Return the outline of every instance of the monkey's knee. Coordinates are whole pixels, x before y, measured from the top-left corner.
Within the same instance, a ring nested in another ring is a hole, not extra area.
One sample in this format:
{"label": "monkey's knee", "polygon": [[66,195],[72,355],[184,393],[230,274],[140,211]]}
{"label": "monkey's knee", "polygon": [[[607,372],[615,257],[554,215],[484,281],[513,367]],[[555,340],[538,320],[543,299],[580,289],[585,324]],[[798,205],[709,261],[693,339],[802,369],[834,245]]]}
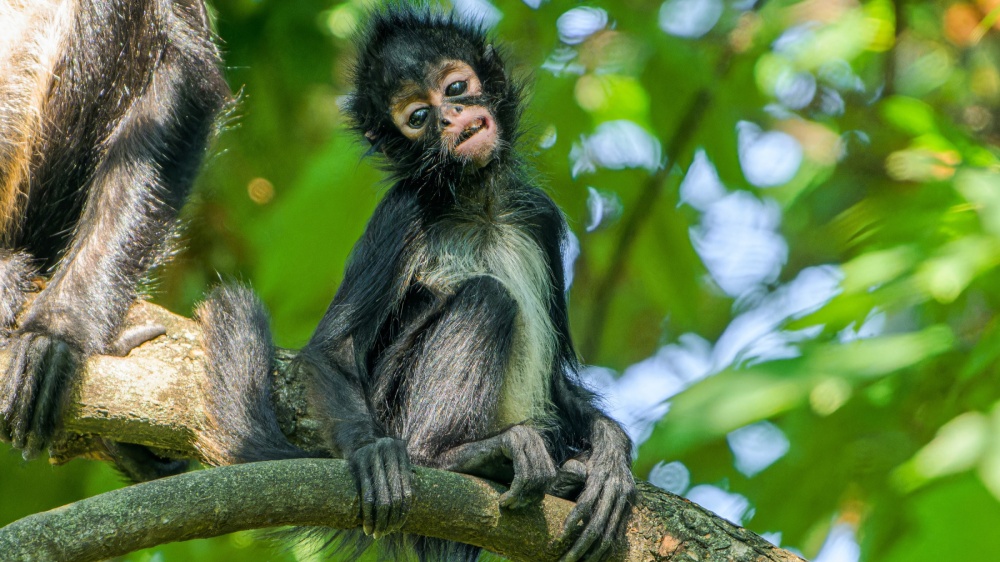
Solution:
{"label": "monkey's knee", "polygon": [[483,275],[470,278],[461,283],[452,298],[453,306],[466,307],[486,307],[516,311],[517,303],[508,288],[495,276]]}
{"label": "monkey's knee", "polygon": [[26,295],[32,288],[31,278],[35,275],[36,271],[32,265],[30,256],[26,253],[0,249],[0,335],[7,328],[12,326],[25,302]]}

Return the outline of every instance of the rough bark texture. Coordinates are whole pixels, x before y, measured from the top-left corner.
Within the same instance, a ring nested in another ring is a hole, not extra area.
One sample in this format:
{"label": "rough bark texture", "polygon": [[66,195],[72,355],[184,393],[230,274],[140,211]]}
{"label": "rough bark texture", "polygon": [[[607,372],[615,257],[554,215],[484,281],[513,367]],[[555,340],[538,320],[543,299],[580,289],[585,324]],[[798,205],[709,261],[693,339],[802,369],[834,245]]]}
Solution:
{"label": "rough bark texture", "polygon": [[[357,496],[343,460],[298,459],[204,470],[117,490],[16,521],[0,530],[0,560],[98,560],[167,542],[215,536],[239,530],[286,525],[322,525],[341,528],[359,527]],[[205,426],[200,387],[204,371],[197,323],[143,302],[132,311],[133,322],[162,324],[168,334],[144,345],[125,358],[95,357],[89,361],[67,409],[62,437],[52,451],[56,464],[78,456],[101,457],[102,449],[95,435],[150,446],[176,457],[198,458],[191,437]],[[407,532],[471,543],[519,561],[556,561],[565,545],[558,540],[561,526],[573,503],[547,496],[542,507],[516,511],[498,509],[499,486],[479,479],[436,470],[418,469],[413,510],[403,530]],[[793,561],[802,559],[684,499],[642,483],[628,534],[628,545],[615,559],[633,561]],[[284,369],[291,353],[282,351],[275,374],[276,403],[284,429],[301,447],[316,448],[315,423],[303,400],[303,385]],[[0,374],[4,371],[9,357],[0,349]]]}

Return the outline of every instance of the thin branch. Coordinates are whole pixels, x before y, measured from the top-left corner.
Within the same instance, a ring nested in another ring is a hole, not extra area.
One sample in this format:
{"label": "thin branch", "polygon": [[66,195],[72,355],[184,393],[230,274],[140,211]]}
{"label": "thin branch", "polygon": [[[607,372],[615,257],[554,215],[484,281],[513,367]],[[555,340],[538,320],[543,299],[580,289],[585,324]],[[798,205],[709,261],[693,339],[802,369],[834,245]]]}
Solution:
{"label": "thin branch", "polygon": [[[584,357],[597,358],[600,347],[612,298],[624,274],[626,265],[638,234],[649,220],[662,194],[669,171],[682,155],[690,151],[692,142],[714,100],[713,90],[728,74],[735,54],[731,46],[725,49],[715,66],[713,82],[702,87],[692,96],[682,111],[683,118],[670,136],[665,155],[667,164],[646,181],[637,200],[631,207],[630,213],[623,223],[612,259],[603,278],[598,281],[595,292],[593,309],[582,339],[581,351]],[[754,6],[753,11],[760,11],[766,3],[762,0]]]}
{"label": "thin branch", "polygon": [[[97,561],[169,542],[212,537],[237,531],[288,525],[358,528],[358,499],[345,461],[329,459],[297,459],[256,463],[199,471],[123,488],[53,510],[29,516],[0,529],[0,560],[35,561]],[[514,511],[498,508],[502,487],[479,479],[439,470],[417,468],[414,481],[414,502],[403,532],[466,542],[503,555],[515,562],[548,562],[557,560],[568,545],[557,535],[573,504],[548,495],[539,506]],[[619,553],[618,560],[749,560],[789,562],[802,560],[731,524],[723,522],[684,499],[646,486],[632,521],[627,552]],[[724,527],[713,534],[704,532],[720,524]],[[664,529],[677,527],[671,534]]]}
{"label": "thin branch", "polygon": [[[204,470],[120,489],[20,520],[0,529],[0,560],[98,560],[167,542],[215,536],[240,530],[292,525],[358,528],[358,499],[344,461],[328,459],[295,459]],[[53,458],[60,462],[83,454],[92,457],[104,450],[95,435],[150,446],[177,457],[197,458],[192,436],[206,430],[200,389],[204,371],[198,324],[145,302],[134,308],[131,322],[153,322],[166,326],[168,335],[143,345],[126,358],[98,357],[90,358],[71,396]],[[477,545],[515,560],[544,562],[557,559],[565,546],[557,536],[573,503],[547,496],[541,506],[518,511],[500,510],[498,500],[502,486],[459,474],[422,468],[416,470],[414,505],[403,531]],[[615,560],[792,561],[801,559],[686,500],[643,483],[628,533],[628,545]],[[304,384],[286,368],[291,353],[282,352],[274,375],[275,401],[283,428],[293,441],[308,449],[317,449],[316,423],[304,401]],[[4,372],[10,357],[0,350],[0,373]]]}
{"label": "thin branch", "polygon": [[898,72],[897,47],[906,29],[906,16],[904,0],[893,0],[892,4],[894,16],[894,39],[893,46],[884,53],[885,57],[884,64],[884,84],[883,97],[891,96],[895,91],[895,85]]}

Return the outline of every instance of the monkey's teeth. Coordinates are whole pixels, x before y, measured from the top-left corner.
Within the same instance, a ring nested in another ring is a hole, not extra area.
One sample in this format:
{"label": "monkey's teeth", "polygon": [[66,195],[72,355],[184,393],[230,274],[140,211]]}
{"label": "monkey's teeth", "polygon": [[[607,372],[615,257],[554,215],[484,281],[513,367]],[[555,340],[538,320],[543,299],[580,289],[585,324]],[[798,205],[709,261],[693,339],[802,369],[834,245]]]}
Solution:
{"label": "monkey's teeth", "polygon": [[460,145],[484,128],[485,124],[485,118],[480,118],[461,133],[455,145],[456,147]]}

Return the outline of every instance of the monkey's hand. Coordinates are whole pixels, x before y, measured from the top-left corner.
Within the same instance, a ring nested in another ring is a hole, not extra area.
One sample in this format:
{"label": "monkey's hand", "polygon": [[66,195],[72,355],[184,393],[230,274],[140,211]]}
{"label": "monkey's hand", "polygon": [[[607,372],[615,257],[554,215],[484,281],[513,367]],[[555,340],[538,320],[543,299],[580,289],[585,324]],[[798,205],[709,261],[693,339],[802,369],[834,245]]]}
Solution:
{"label": "monkey's hand", "polygon": [[19,449],[26,460],[33,458],[49,444],[57,426],[66,384],[78,369],[81,357],[80,351],[59,338],[37,332],[21,332],[11,337],[6,346],[10,352],[11,361],[0,383],[0,439],[10,442]]}
{"label": "monkey's hand", "polygon": [[[22,450],[22,455],[27,461],[49,446],[58,426],[66,393],[84,360],[85,354],[67,338],[59,337],[44,331],[29,328],[15,333],[5,344],[11,355],[11,362],[0,380],[0,440],[10,441],[14,447]],[[108,354],[125,355],[134,347],[166,332],[161,326],[137,326],[125,330],[118,339],[104,350]]]}
{"label": "monkey's hand", "polygon": [[412,471],[408,454],[404,443],[397,439],[384,437],[357,449],[349,456],[349,465],[359,492],[362,519],[364,532],[376,538],[399,531],[405,521],[411,506],[412,489],[411,485]]}
{"label": "monkey's hand", "polygon": [[[629,459],[616,447],[596,447],[584,464],[575,459],[568,460],[560,470],[560,481],[556,481],[556,486],[570,487],[568,480],[581,477],[581,463],[586,469],[582,491],[564,525],[563,536],[570,536],[580,532],[570,549],[559,562],[575,562],[579,560],[596,561],[604,560],[612,551],[612,547],[624,538],[628,516],[636,495],[635,482],[630,470]],[[576,529],[582,524],[582,532]]]}
{"label": "monkey's hand", "polygon": [[500,506],[508,508],[518,508],[539,502],[556,475],[554,464],[542,438],[536,430],[524,425],[515,425],[498,435],[484,440],[465,444],[447,451],[442,457],[442,468],[453,471],[476,475],[491,479],[511,482],[509,490],[500,497]]}

